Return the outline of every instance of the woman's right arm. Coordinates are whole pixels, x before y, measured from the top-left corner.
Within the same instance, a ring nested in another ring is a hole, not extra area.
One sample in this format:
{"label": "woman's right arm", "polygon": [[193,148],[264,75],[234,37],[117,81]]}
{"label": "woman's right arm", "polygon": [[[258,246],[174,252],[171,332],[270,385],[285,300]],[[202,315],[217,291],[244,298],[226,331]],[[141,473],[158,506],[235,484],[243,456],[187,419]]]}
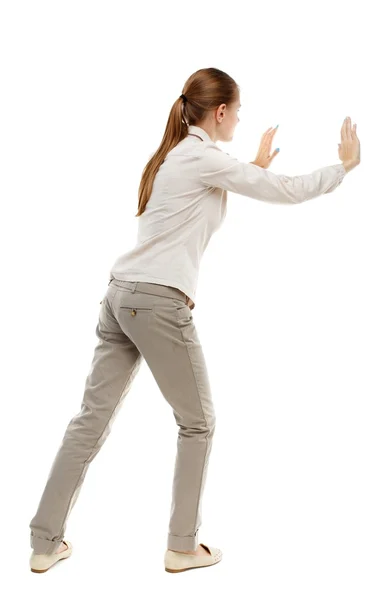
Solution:
{"label": "woman's right arm", "polygon": [[253,163],[240,162],[223,151],[213,142],[204,142],[198,159],[199,175],[201,182],[208,186],[216,187],[265,202],[281,204],[294,204],[303,202],[334,190],[342,181],[347,171],[342,163],[320,168],[308,174],[293,176],[288,176],[281,174],[275,174]]}

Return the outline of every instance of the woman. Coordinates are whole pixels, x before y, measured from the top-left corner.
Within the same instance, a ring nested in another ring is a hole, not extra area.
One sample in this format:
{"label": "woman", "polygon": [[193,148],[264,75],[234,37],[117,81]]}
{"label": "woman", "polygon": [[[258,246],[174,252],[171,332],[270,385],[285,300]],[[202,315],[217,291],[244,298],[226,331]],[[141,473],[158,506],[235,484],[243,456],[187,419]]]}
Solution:
{"label": "woman", "polygon": [[256,159],[250,163],[240,162],[216,146],[217,141],[230,141],[239,120],[240,88],[231,77],[218,69],[208,68],[196,71],[186,82],[183,92],[173,104],[161,144],[144,168],[139,189],[137,242],[134,248],[117,259],[111,270],[108,290],[102,302],[96,334],[99,339],[87,379],[81,410],[69,423],[52,467],[37,511],[30,524],[31,568],[34,572],[44,572],[58,560],[70,556],[73,546],[63,540],[67,519],[78,496],[89,465],[102,446],[110,431],[114,420],[144,357],[163,395],[172,408],[179,430],[165,565],[166,571],[175,572],[215,564],[223,558],[220,549],[198,543],[198,533],[201,523],[201,505],[216,421],[206,364],[193,319],[200,261],[212,235],[221,226],[226,214],[227,190],[265,202],[291,204],[303,202],[337,189],[347,172],[360,163],[360,142],[348,116],[343,122],[339,147],[340,163],[318,169],[310,174],[292,177],[266,171],[278,151],[271,152],[271,145],[277,128],[267,130],[263,135]]}

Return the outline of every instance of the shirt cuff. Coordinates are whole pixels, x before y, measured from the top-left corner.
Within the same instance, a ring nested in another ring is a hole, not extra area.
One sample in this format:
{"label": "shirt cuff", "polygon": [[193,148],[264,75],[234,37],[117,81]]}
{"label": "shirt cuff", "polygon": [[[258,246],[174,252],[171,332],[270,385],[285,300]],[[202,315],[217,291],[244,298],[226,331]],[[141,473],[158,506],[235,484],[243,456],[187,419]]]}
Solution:
{"label": "shirt cuff", "polygon": [[344,175],[347,174],[348,170],[347,172],[343,164],[344,163],[341,163],[337,166],[339,166],[340,170]]}

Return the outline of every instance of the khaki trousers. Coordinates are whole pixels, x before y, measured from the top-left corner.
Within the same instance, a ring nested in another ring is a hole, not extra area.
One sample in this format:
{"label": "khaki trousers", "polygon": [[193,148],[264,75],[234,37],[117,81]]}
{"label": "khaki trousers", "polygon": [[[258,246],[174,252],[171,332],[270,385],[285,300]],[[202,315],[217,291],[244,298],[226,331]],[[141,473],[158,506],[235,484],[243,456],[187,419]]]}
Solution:
{"label": "khaki trousers", "polygon": [[[30,545],[38,555],[56,552],[64,537],[67,520],[80,492],[89,465],[99,451],[110,432],[113,423],[144,358],[166,400],[171,405],[178,428],[177,451],[173,481],[171,510],[166,547],[173,550],[195,550],[198,546],[198,531],[201,525],[202,499],[215,427],[215,415],[205,359],[193,320],[187,297],[179,289],[153,283],[112,280],[102,301],[96,332],[98,339],[86,384],[80,411],[69,423],[53,463],[36,513],[30,523]],[[153,439],[145,442],[153,445]]]}

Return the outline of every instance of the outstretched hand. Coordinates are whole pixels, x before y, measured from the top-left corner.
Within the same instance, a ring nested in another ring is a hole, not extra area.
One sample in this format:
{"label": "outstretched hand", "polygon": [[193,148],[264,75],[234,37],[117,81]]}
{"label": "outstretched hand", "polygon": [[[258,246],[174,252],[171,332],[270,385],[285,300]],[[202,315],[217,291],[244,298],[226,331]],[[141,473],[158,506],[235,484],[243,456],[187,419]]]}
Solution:
{"label": "outstretched hand", "polygon": [[341,142],[338,146],[338,151],[339,157],[343,164],[346,171],[348,171],[360,164],[360,141],[357,135],[357,123],[352,126],[350,117],[346,117],[343,122],[341,129]]}
{"label": "outstretched hand", "polygon": [[271,146],[273,139],[278,127],[278,125],[274,128],[269,128],[262,136],[261,141],[255,161],[250,162],[267,170],[275,156],[279,153],[279,148],[275,149],[271,155]]}

